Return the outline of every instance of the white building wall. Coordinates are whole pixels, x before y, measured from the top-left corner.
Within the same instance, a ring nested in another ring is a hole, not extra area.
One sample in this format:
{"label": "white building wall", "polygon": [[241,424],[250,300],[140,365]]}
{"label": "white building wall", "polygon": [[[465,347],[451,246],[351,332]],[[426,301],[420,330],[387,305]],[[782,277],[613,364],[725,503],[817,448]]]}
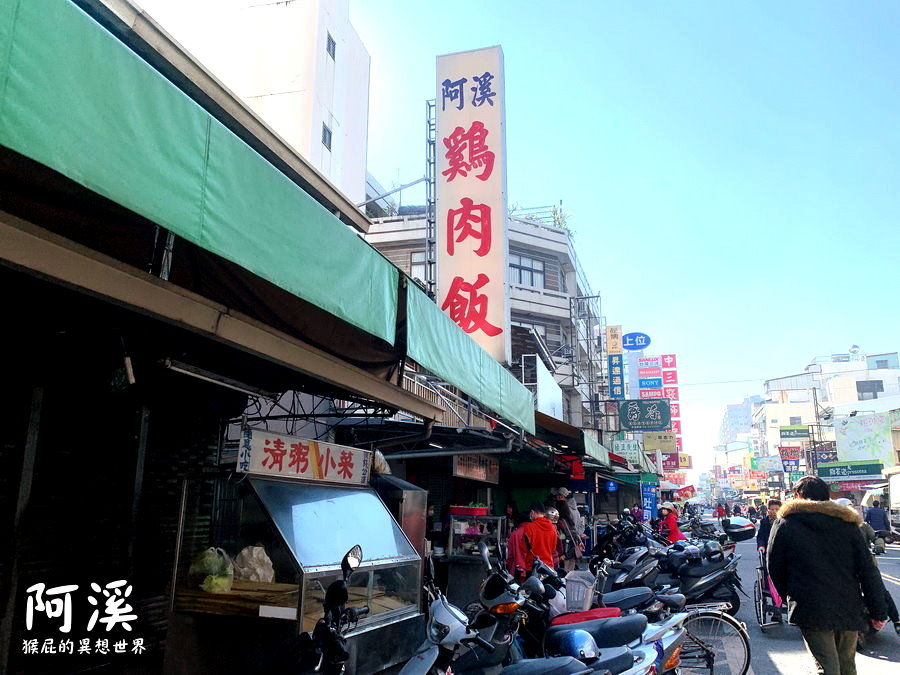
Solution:
{"label": "white building wall", "polygon": [[[169,0],[140,0],[141,7],[227,87],[245,101],[268,125],[356,204],[365,200],[370,56],[349,20],[349,0],[183,0],[175,4]],[[332,130],[332,148],[330,152],[322,143],[323,122]],[[326,49],[329,32],[337,44],[334,60]]]}

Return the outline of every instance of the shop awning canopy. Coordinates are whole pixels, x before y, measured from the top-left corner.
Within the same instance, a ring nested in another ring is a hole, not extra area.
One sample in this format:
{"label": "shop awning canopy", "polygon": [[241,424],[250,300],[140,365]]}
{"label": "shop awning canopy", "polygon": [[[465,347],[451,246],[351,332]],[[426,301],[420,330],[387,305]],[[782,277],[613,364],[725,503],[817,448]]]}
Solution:
{"label": "shop awning canopy", "polygon": [[[170,80],[174,66],[151,48],[138,53],[118,39],[132,36],[124,23],[114,36],[70,0],[11,0],[0,14],[0,81],[0,158],[13,174],[24,158],[63,176],[89,193],[127,210],[118,213],[117,236],[95,229],[54,231],[90,247],[127,245],[138,230],[151,232],[150,223],[178,236],[174,257],[189,255],[215,271],[213,283],[187,266],[168,280],[230,307],[232,301],[263,306],[253,317],[353,362],[359,355],[350,345],[340,352],[341,321],[363,336],[355,344],[383,355],[384,364],[373,357],[363,366],[386,373],[407,356],[503,418],[530,432],[535,431],[532,394],[435,306],[420,289],[402,284],[399,270],[343,223],[359,224],[357,216],[341,211],[347,201],[335,189],[319,185],[339,208],[331,208],[319,192],[315,198],[282,165],[286,162],[268,157],[210,111],[209,95],[202,91],[193,98],[179,87],[199,86],[182,73]],[[256,291],[268,285],[296,302],[271,303]],[[236,111],[246,108],[235,98],[230,103]],[[0,257],[10,260],[2,246]]]}

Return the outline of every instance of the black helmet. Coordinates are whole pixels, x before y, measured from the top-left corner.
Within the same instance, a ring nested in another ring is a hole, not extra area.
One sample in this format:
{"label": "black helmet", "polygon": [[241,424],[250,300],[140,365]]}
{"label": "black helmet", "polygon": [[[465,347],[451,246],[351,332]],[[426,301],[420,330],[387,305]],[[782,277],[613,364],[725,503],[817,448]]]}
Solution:
{"label": "black helmet", "polygon": [[708,541],[704,544],[703,553],[704,557],[712,562],[721,562],[724,558],[724,552],[721,544],[717,541]]}
{"label": "black helmet", "polygon": [[687,563],[691,564],[700,562],[702,558],[702,554],[698,546],[693,545],[689,545],[684,548],[685,559]]}

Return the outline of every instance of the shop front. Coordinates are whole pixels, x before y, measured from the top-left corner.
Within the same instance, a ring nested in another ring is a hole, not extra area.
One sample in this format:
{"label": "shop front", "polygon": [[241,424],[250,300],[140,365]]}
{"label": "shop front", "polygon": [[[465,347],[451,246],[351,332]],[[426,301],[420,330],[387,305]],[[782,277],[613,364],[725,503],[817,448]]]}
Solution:
{"label": "shop front", "polygon": [[857,505],[865,506],[869,505],[877,491],[873,491],[871,486],[885,483],[882,475],[883,465],[880,461],[851,461],[847,462],[838,462],[820,463],[817,468],[819,477],[829,485],[829,490],[832,498],[846,498],[853,499]]}

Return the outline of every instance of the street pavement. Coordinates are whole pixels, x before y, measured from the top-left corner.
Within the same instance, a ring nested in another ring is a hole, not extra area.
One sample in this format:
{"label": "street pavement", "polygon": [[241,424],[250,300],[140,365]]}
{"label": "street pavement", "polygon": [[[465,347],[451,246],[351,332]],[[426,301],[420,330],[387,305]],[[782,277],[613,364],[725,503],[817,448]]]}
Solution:
{"label": "street pavement", "polygon": [[[784,624],[767,628],[765,634],[759,629],[752,598],[758,560],[755,539],[737,544],[736,552],[742,556],[738,566],[743,587],[750,599],[741,596],[742,603],[736,617],[747,625],[751,646],[751,664],[750,675],[772,675],[779,674],[802,675],[816,675],[816,670],[813,661],[804,647],[799,630],[795,627]],[[865,651],[857,654],[856,664],[859,675],[900,675],[900,639],[890,623],[881,632],[870,638]],[[878,556],[878,564],[887,588],[900,606],[900,545],[891,545],[885,555]]]}

